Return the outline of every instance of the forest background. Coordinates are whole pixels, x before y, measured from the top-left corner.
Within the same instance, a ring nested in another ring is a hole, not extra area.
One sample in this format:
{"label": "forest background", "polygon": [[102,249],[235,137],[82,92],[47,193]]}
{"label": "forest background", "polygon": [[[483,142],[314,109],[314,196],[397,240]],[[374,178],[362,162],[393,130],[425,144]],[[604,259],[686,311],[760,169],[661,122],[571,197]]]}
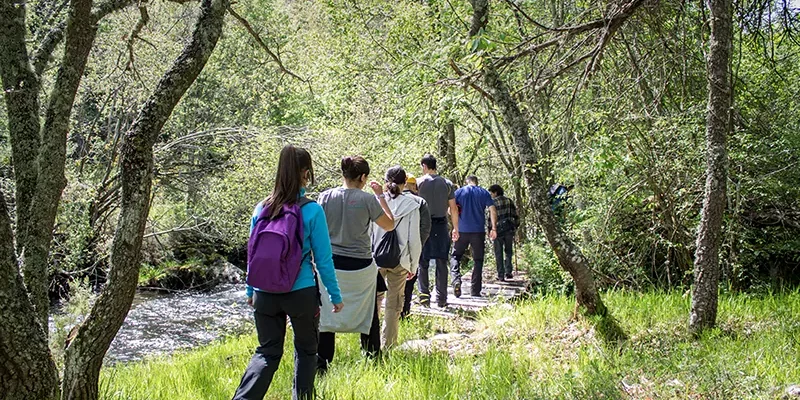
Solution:
{"label": "forest background", "polygon": [[[518,235],[520,257],[533,280],[532,289],[548,293],[573,293],[574,281],[561,267],[535,221],[523,171],[534,170],[544,178],[540,196],[553,184],[575,185],[559,224],[588,260],[599,288],[687,290],[693,281],[693,264],[704,193],[708,86],[706,64],[709,40],[709,9],[701,1],[493,1],[485,24],[474,31],[473,3],[443,0],[386,2],[379,0],[275,1],[259,0],[230,4],[216,49],[155,138],[153,181],[138,280],[142,286],[158,285],[176,269],[198,276],[223,259],[243,268],[251,207],[269,192],[279,149],[287,142],[309,148],[314,158],[317,181],[312,194],[340,184],[339,158],[357,153],[370,160],[374,178],[396,163],[419,175],[419,158],[430,151],[441,159],[441,173],[456,182],[473,173],[485,184],[500,183],[520,207],[524,223]],[[726,205],[722,229],[720,264],[723,291],[765,293],[800,284],[800,36],[797,4],[788,1],[742,0],[732,3],[731,108]],[[151,92],[190,38],[201,8],[191,2],[154,1],[123,8],[102,18],[69,115],[65,166],[66,184],[59,202],[47,265],[48,291],[52,301],[68,295],[70,283],[85,280],[98,289],[106,282],[121,203],[120,147]],[[537,163],[522,166],[513,130],[483,80],[485,59],[493,61],[526,121]],[[26,34],[31,48],[46,48],[50,34],[74,7],[65,2],[28,1]],[[16,188],[7,108],[0,109],[0,185],[13,222],[16,218]],[[41,93],[55,90],[60,66],[45,59],[41,67]],[[55,42],[51,59],[63,58],[65,49]],[[596,20],[609,22],[605,26],[572,30]],[[179,279],[184,288],[195,287],[193,279]]]}
{"label": "forest background", "polygon": [[[512,138],[488,100],[460,77],[477,69],[469,49],[484,48],[499,58],[512,53],[531,32],[529,17],[555,27],[602,10],[595,3],[554,1],[517,7],[502,1],[492,5],[491,29],[475,40],[464,39],[472,9],[468,2],[298,1],[254,1],[233,5],[237,13],[246,18],[259,39],[230,17],[215,53],[162,130],[154,151],[156,163],[152,205],[146,231],[144,262],[151,267],[221,254],[241,267],[252,206],[270,191],[278,151],[286,142],[309,148],[314,156],[317,176],[316,192],[340,184],[339,158],[360,153],[371,162],[374,178],[396,163],[419,175],[419,158],[428,151],[441,157],[442,173],[457,182],[474,173],[486,184],[500,183],[528,217],[519,238],[525,253],[538,257],[532,276],[547,288],[565,290],[569,285],[533,224]],[[686,288],[691,281],[695,234],[703,198],[706,87],[707,11],[701,2],[679,2],[647,2],[605,49],[601,66],[587,80],[582,66],[558,70],[581,47],[574,45],[547,59],[536,58],[502,71],[530,123],[532,139],[549,184],[574,185],[563,224],[590,260],[601,287]],[[733,128],[730,138],[729,188],[721,258],[724,286],[733,290],[755,290],[798,281],[800,258],[800,104],[797,11],[778,2],[741,1],[735,7],[735,43],[732,60],[735,90]],[[138,108],[181,47],[194,22],[197,8],[165,1],[147,4],[149,20],[138,32],[132,33],[141,13],[134,7],[112,15],[102,24],[76,99],[68,142],[67,185],[58,210],[50,275],[103,277],[120,197],[116,169],[121,135],[130,127]],[[15,192],[5,108],[0,111],[0,176],[6,197]],[[60,11],[28,4],[37,39]],[[45,87],[53,81],[54,69],[45,72]]]}

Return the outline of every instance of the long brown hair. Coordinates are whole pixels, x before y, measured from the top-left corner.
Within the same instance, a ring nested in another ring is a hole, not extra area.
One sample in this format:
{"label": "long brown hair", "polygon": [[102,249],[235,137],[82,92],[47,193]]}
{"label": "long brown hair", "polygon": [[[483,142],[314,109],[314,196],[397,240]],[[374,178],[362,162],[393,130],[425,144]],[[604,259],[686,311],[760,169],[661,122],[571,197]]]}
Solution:
{"label": "long brown hair", "polygon": [[270,208],[270,218],[275,218],[280,212],[284,205],[296,203],[302,187],[303,173],[308,170],[310,184],[314,182],[314,178],[312,160],[308,151],[302,148],[286,145],[281,151],[279,158],[277,170],[275,178],[275,185],[273,191],[264,202],[264,207]]}

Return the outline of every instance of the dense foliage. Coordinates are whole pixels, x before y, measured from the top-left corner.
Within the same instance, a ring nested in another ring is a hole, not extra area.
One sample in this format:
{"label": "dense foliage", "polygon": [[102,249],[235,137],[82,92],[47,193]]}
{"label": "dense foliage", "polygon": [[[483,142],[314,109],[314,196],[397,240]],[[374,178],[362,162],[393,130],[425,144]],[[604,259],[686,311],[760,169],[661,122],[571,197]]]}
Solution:
{"label": "dense foliage", "polygon": [[[468,2],[431,1],[260,0],[233,5],[258,38],[229,14],[223,36],[208,65],[169,120],[156,147],[156,186],[146,236],[145,263],[154,265],[220,254],[241,265],[251,207],[269,191],[278,150],[285,142],[309,147],[315,160],[316,192],[338,184],[338,158],[357,153],[370,159],[375,179],[389,166],[399,163],[418,175],[418,157],[429,151],[441,155],[438,141],[449,124],[455,126],[456,165],[443,172],[456,179],[475,172],[486,185],[500,182],[517,201],[526,202],[512,143],[497,114],[468,77],[480,68],[480,57],[509,57],[536,35],[534,21],[549,27],[580,23],[603,14],[604,10],[584,1],[492,2],[489,27],[472,41],[465,34],[472,10]],[[590,259],[602,286],[683,287],[690,285],[695,234],[703,192],[704,163],[706,11],[699,2],[646,2],[604,49],[601,63],[590,76],[580,68],[562,68],[587,45],[571,38],[557,51],[511,64],[502,71],[529,119],[537,150],[552,183],[574,184],[562,223]],[[726,286],[740,290],[797,281],[800,274],[800,100],[800,43],[797,38],[798,11],[790,3],[743,0],[736,5],[734,54],[735,118],[730,141],[730,172],[722,264]],[[102,23],[73,113],[67,169],[69,183],[60,205],[51,272],[57,282],[87,275],[102,283],[119,196],[116,168],[120,138],[132,122],[140,104],[180,48],[191,24],[192,7],[168,2],[148,3],[149,20],[142,30],[132,35],[140,11],[131,8]],[[566,291],[568,280],[558,271],[529,217],[522,239],[527,257],[537,259],[534,277],[545,287]],[[0,113],[0,182],[10,195],[12,187],[6,116]],[[49,10],[33,6],[29,10],[46,27]],[[44,86],[51,85],[55,70],[47,72]]]}

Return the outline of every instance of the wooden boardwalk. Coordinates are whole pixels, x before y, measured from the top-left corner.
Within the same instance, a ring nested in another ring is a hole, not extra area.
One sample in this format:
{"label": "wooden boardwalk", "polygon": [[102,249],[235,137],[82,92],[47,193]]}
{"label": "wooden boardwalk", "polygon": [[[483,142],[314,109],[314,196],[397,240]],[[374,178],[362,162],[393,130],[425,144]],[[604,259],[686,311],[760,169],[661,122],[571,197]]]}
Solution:
{"label": "wooden boardwalk", "polygon": [[522,271],[514,273],[514,279],[503,282],[497,280],[493,277],[484,275],[483,280],[482,297],[473,297],[469,295],[471,285],[470,272],[465,273],[462,279],[462,295],[459,299],[454,296],[452,285],[448,286],[448,304],[446,308],[437,307],[437,300],[435,292],[434,280],[431,278],[431,307],[419,306],[416,288],[412,303],[412,314],[451,318],[472,316],[482,309],[503,301],[509,300],[523,294],[526,290],[528,279],[527,275]]}

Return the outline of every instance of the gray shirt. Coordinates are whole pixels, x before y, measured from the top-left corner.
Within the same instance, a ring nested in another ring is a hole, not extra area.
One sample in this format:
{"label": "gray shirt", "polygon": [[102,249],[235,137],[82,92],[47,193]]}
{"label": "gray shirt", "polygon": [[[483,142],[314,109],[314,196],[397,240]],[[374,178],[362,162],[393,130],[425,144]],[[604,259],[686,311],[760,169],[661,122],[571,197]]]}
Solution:
{"label": "gray shirt", "polygon": [[321,193],[317,201],[325,212],[332,249],[334,255],[363,259],[372,259],[370,231],[371,223],[380,218],[384,213],[379,202],[374,195],[365,192],[359,189],[349,189],[340,186]]}
{"label": "gray shirt", "polygon": [[431,218],[443,218],[447,216],[447,211],[449,207],[449,200],[454,198],[454,192],[451,184],[444,178],[438,175],[425,175],[417,180],[419,196],[423,198],[428,204]]}

